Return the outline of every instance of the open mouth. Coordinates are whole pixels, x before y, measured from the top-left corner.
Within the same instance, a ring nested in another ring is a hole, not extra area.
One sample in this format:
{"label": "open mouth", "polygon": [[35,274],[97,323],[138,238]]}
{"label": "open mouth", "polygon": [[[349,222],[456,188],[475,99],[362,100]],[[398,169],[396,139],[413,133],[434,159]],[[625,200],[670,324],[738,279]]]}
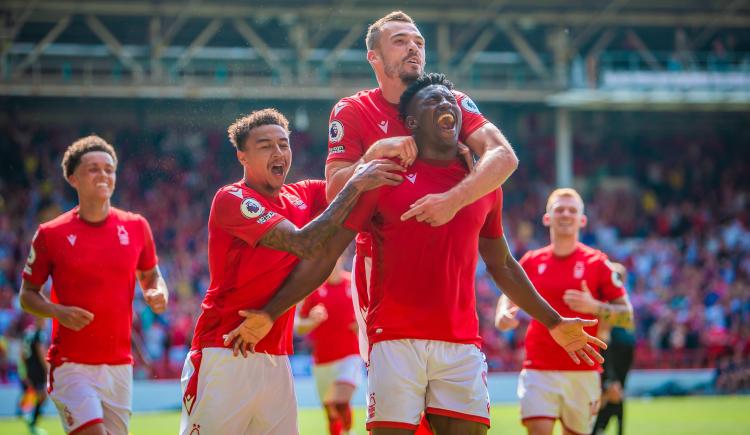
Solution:
{"label": "open mouth", "polygon": [[438,117],[437,122],[439,127],[444,130],[453,130],[456,124],[456,120],[455,116],[451,113],[444,113]]}
{"label": "open mouth", "polygon": [[271,166],[271,173],[278,176],[283,176],[284,174],[284,165],[282,164],[275,164]]}
{"label": "open mouth", "polygon": [[407,58],[405,62],[408,64],[411,64],[419,66],[420,64],[419,59],[416,57]]}

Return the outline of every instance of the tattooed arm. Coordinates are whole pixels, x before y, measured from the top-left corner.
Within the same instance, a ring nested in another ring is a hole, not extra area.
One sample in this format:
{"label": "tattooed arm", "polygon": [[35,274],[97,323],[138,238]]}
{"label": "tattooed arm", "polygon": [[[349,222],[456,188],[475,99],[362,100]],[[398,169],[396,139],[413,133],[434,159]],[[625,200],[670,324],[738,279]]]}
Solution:
{"label": "tattooed arm", "polygon": [[322,214],[300,229],[287,220],[281,222],[263,236],[259,242],[263,246],[291,253],[303,259],[312,259],[321,252],[327,242],[336,232],[352,210],[362,192],[386,185],[394,186],[399,184],[403,180],[402,176],[393,172],[406,170],[399,165],[387,160],[375,160],[359,166],[354,175],[347,183]]}
{"label": "tattooed arm", "polygon": [[634,328],[633,313],[633,309],[626,294],[608,303],[595,299],[589,289],[586,281],[584,279],[581,290],[573,289],[566,290],[563,299],[568,306],[575,311],[594,315],[600,320],[614,327],[619,327],[630,329]]}

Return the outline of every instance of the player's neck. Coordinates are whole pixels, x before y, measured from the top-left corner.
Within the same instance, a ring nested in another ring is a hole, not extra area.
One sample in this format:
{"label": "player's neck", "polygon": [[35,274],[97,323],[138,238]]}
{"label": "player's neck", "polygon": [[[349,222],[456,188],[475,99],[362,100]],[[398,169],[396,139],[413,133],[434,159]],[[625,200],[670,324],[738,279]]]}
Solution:
{"label": "player's neck", "polygon": [[277,198],[280,192],[280,188],[278,189],[272,187],[268,184],[260,183],[256,183],[250,180],[244,176],[243,181],[244,184],[265,197],[270,198]]}
{"label": "player's neck", "polygon": [[382,92],[383,98],[388,102],[392,104],[399,104],[400,99],[407,86],[403,82],[400,78],[394,78],[396,79],[386,77],[380,78],[379,76],[378,80],[379,86]]}
{"label": "player's neck", "polygon": [[560,257],[565,257],[570,255],[577,249],[578,239],[577,235],[573,236],[561,236],[550,233],[552,249],[554,255]]}
{"label": "player's neck", "polygon": [[454,160],[458,154],[458,148],[455,146],[449,146],[430,143],[425,140],[420,138],[418,134],[415,136],[415,140],[418,145],[418,156],[420,159],[435,160]]}
{"label": "player's neck", "polygon": [[79,198],[79,205],[78,212],[79,218],[88,223],[99,223],[105,220],[110,213],[111,205],[109,200],[103,201],[89,201]]}

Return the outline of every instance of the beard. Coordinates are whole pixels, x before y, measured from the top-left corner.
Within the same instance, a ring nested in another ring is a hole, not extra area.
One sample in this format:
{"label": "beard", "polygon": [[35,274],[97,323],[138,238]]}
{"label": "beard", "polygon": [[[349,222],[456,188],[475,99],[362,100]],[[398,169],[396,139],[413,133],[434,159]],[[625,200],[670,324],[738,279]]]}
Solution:
{"label": "beard", "polygon": [[421,66],[418,71],[413,72],[405,70],[405,63],[399,62],[400,63],[386,64],[384,71],[387,77],[393,78],[397,77],[401,80],[403,84],[408,85],[417,80],[424,70]]}

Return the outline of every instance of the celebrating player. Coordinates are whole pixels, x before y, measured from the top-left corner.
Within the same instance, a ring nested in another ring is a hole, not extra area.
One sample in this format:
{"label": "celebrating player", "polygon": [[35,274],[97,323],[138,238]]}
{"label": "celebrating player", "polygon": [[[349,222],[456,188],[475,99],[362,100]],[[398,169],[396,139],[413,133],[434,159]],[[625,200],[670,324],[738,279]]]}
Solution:
{"label": "celebrating player", "polygon": [[[402,220],[402,215],[415,200],[427,194],[441,194],[460,182],[469,173],[458,155],[458,139],[462,118],[451,84],[441,74],[430,74],[414,82],[401,97],[401,111],[419,146],[419,157],[405,174],[402,185],[384,187],[364,194],[342,228],[329,243],[342,250],[358,231],[367,229],[373,236],[371,306],[367,319],[367,333],[371,343],[368,376],[368,405],[367,428],[375,434],[410,434],[415,431],[424,410],[436,434],[484,434],[488,429],[490,404],[486,383],[486,362],[481,350],[475,301],[474,279],[479,249],[492,275],[514,300],[547,326],[555,339],[576,361],[602,359],[588,343],[605,344],[583,332],[583,326],[595,325],[596,320],[563,319],[538,295],[518,264],[509,253],[501,225],[502,191],[497,189],[462,209],[446,225],[434,226],[415,220]],[[248,319],[227,337],[241,348],[257,342],[270,328],[275,318],[317,286],[323,272],[332,269],[335,251],[330,249],[325,255],[312,261],[303,261],[262,311],[247,311],[242,314]]]}
{"label": "celebrating player", "polygon": [[[20,301],[23,309],[35,315],[53,318],[52,342],[47,358],[50,363],[48,391],[59,412],[65,432],[83,435],[127,434],[132,402],[132,370],[131,339],[133,291],[137,277],[146,302],[155,313],[162,313],[167,307],[168,291],[157,265],[157,257],[149,224],[142,216],[112,207],[110,201],[115,187],[117,160],[114,148],[99,136],[88,136],[78,140],[67,148],[61,165],[66,179],[77,192],[79,203],[77,207],[40,226],[34,237],[23,275]],[[52,280],[52,300],[48,299],[40,290],[50,275]]]}
{"label": "celebrating player", "polygon": [[[525,254],[520,261],[529,278],[547,302],[563,315],[602,320],[613,326],[632,326],[632,310],[622,283],[605,254],[579,242],[580,229],[586,224],[583,200],[574,189],[564,188],[553,191],[548,199],[543,222],[550,230],[551,245]],[[551,435],[557,418],[561,421],[565,434],[590,434],[599,408],[600,392],[599,364],[592,366],[574,364],[555,344],[546,326],[532,319],[525,338],[526,357],[519,381],[518,392],[521,402],[521,418],[530,435]],[[499,299],[495,325],[502,330],[514,328],[519,323],[515,317],[518,308],[504,295]],[[597,335],[597,325],[586,328],[590,335]]]}
{"label": "celebrating player", "polygon": [[357,327],[352,304],[350,276],[342,267],[343,258],[339,258],[334,269],[324,284],[304,300],[295,324],[296,331],[301,334],[308,334],[312,343],[313,371],[320,400],[328,418],[330,435],[337,435],[350,432],[352,424],[352,414],[350,403],[353,394],[359,383],[360,374],[362,370],[362,361],[358,353]]}
{"label": "celebrating player", "polygon": [[224,344],[223,336],[243,321],[237,312],[244,308],[260,308],[268,301],[299,259],[316,257],[347,216],[362,191],[385,184],[397,185],[403,177],[388,171],[402,170],[401,166],[389,161],[376,160],[361,167],[327,209],[324,181],[307,180],[292,184],[284,184],[292,162],[287,119],[275,109],[264,109],[239,119],[229,127],[228,133],[244,172],[244,180],[222,187],[214,197],[208,224],[209,238],[208,254],[211,279],[195,329],[191,350],[186,359],[182,376],[183,406],[180,433],[186,435],[200,432],[214,434],[297,434],[296,404],[288,357],[292,350],[293,309],[278,318],[268,336],[256,346],[255,353],[238,359]]}
{"label": "celebrating player", "polygon": [[[330,115],[328,153],[326,168],[327,192],[330,199],[338,191],[360,163],[380,158],[398,158],[407,167],[417,158],[417,148],[410,130],[399,115],[398,105],[400,98],[407,86],[423,74],[425,62],[425,41],[413,20],[402,11],[394,11],[379,19],[370,26],[366,35],[367,59],[374,72],[379,88],[365,90],[340,100],[333,108]],[[518,161],[510,145],[498,128],[484,118],[472,100],[461,92],[453,91],[461,112],[463,121],[460,127],[458,139],[481,157],[475,170],[446,191],[417,198],[403,214],[404,219],[413,219],[433,225],[442,225],[452,219],[459,210],[498,188],[516,169]],[[360,331],[360,350],[366,359],[368,346],[364,332],[369,297],[367,288],[371,266],[370,239],[365,232],[358,236],[353,271],[353,294]]]}

